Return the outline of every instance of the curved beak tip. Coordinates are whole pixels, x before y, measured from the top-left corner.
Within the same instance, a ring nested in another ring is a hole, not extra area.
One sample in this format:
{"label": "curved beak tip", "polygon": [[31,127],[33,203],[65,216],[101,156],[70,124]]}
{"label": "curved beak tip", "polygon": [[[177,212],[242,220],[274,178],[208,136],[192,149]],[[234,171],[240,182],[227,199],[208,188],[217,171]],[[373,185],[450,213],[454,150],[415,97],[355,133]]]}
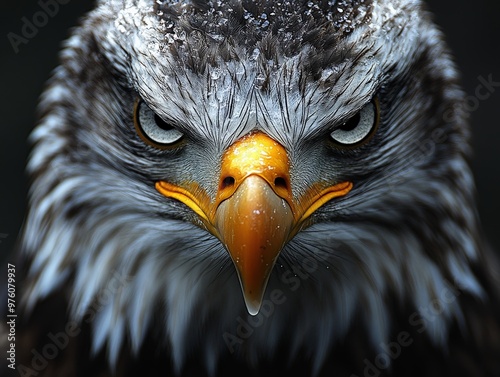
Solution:
{"label": "curved beak tip", "polygon": [[247,309],[251,315],[256,315],[259,311],[267,284],[275,263],[282,249],[290,237],[295,224],[292,210],[285,200],[274,193],[272,189],[266,181],[258,176],[251,175],[242,182],[234,195],[221,203],[217,209],[215,225],[222,241],[230,255],[236,268]]}
{"label": "curved beak tip", "polygon": [[251,300],[247,300],[246,296],[245,298],[245,302],[247,310],[250,315],[255,316],[259,313],[261,305],[262,305],[262,300],[257,301]]}

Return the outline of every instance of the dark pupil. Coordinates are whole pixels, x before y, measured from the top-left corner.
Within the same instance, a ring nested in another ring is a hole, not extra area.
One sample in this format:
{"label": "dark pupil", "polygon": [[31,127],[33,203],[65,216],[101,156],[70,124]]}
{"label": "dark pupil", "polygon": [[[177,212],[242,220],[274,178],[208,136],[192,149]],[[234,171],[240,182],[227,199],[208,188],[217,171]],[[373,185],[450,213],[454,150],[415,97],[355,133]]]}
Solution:
{"label": "dark pupil", "polygon": [[173,128],[170,124],[166,122],[161,118],[157,115],[155,113],[154,118],[155,122],[158,127],[165,131],[172,130]]}
{"label": "dark pupil", "polygon": [[350,119],[340,127],[341,130],[346,131],[351,131],[355,129],[358,125],[360,121],[360,114],[358,113]]}

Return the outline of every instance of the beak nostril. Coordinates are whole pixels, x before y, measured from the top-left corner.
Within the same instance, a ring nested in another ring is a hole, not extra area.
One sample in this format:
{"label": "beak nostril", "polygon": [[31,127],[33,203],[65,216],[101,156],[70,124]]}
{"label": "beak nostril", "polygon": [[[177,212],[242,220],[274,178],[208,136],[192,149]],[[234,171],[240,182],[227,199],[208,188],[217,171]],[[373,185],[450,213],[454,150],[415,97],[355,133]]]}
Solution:
{"label": "beak nostril", "polygon": [[287,183],[285,179],[281,177],[277,177],[276,179],[275,177],[274,183],[276,187],[287,188]]}
{"label": "beak nostril", "polygon": [[232,187],[235,183],[235,179],[233,177],[229,176],[225,178],[224,178],[221,183],[221,190],[222,190],[228,187]]}

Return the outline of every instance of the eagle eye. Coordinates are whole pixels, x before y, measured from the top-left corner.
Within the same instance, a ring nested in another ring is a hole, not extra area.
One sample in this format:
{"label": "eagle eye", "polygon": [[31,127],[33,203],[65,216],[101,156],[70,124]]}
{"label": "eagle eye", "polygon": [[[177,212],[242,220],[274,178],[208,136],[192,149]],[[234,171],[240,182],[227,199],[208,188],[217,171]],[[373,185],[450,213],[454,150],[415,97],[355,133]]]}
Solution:
{"label": "eagle eye", "polygon": [[174,146],[183,138],[184,134],[176,129],[172,124],[165,121],[158,115],[143,101],[139,99],[134,108],[134,124],[139,135],[146,143],[158,148],[162,148]]}
{"label": "eagle eye", "polygon": [[374,133],[378,126],[380,117],[378,100],[376,99],[367,104],[356,114],[348,120],[337,127],[330,135],[331,139],[337,144],[341,146],[358,146],[369,140]]}

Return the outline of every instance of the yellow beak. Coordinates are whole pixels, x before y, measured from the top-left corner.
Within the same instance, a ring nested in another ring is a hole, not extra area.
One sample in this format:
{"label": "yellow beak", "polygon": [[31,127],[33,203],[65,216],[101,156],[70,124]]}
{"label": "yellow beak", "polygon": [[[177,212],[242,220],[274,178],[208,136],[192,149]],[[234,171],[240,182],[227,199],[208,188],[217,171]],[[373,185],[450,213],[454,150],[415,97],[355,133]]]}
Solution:
{"label": "yellow beak", "polygon": [[198,214],[206,228],[224,244],[232,259],[237,271],[248,312],[253,315],[257,314],[260,308],[265,290],[274,265],[283,247],[301,228],[308,217],[321,206],[334,198],[346,195],[354,187],[350,181],[328,186],[321,182],[313,183],[307,192],[298,199],[294,198],[291,190],[290,167],[288,156],[284,147],[262,132],[254,132],[235,142],[223,155],[218,191],[215,200],[211,200],[205,192],[194,183],[186,183],[181,186],[162,181],[156,183],[157,190],[167,197],[177,199],[185,204]]}

